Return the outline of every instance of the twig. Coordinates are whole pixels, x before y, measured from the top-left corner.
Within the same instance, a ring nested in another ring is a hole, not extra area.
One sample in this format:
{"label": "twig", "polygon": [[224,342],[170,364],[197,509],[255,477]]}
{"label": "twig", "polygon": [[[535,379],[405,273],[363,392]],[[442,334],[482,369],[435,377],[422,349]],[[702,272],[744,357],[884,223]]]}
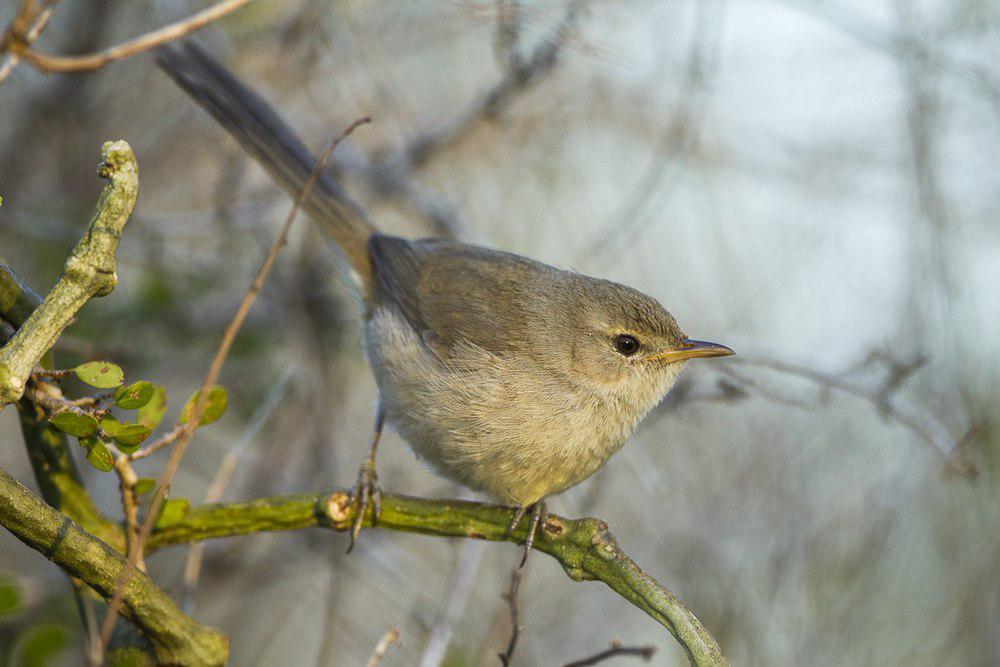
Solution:
{"label": "twig", "polygon": [[[25,45],[30,47],[38,38],[48,23],[54,10],[54,6],[59,0],[44,0],[36,13],[32,13],[35,8],[33,0],[27,0],[22,4],[22,8],[4,37],[4,46],[0,51],[6,50],[17,33],[23,34],[22,40]],[[0,65],[0,84],[4,81],[22,59],[17,55],[10,52],[5,59],[3,65]],[[23,27],[30,24],[28,28]]]}
{"label": "twig", "polygon": [[[58,565],[70,576],[81,579],[105,598],[111,597],[117,576],[126,562],[123,556],[37,497],[4,470],[0,469],[0,523],[20,540]],[[141,628],[152,644],[159,662],[169,664],[223,665],[228,653],[228,642],[225,636],[213,629],[198,623],[182,613],[175,603],[143,573],[136,573],[123,598],[125,612]]]}
{"label": "twig", "polygon": [[441,609],[439,617],[432,629],[426,646],[420,660],[420,667],[439,667],[442,663],[451,640],[455,625],[460,621],[477,579],[477,574],[483,553],[483,544],[473,541],[465,541],[461,545],[449,589]]}
{"label": "twig", "polygon": [[639,646],[634,647],[624,646],[618,641],[614,640],[609,648],[592,656],[565,664],[564,667],[585,667],[599,663],[614,657],[629,656],[637,657],[648,662],[656,652],[657,648],[653,645]]}
{"label": "twig", "polygon": [[134,560],[138,569],[145,572],[145,563],[139,543],[138,512],[138,499],[135,492],[135,488],[138,477],[127,456],[123,454],[116,455],[114,468],[119,480],[119,487],[123,511],[125,531],[126,556],[130,560]]}
{"label": "twig", "polygon": [[376,645],[367,663],[367,667],[377,667],[388,650],[393,645],[399,645],[400,641],[399,631],[395,628],[391,628],[384,634]]}
{"label": "twig", "polygon": [[[229,483],[240,459],[273,412],[281,403],[297,368],[293,363],[285,372],[269,393],[265,401],[256,412],[253,419],[249,422],[235,445],[229,449],[219,466],[206,492],[204,500],[206,504],[218,502]],[[191,613],[193,591],[197,587],[204,555],[204,543],[198,543],[190,546],[184,570],[183,589],[181,595],[181,605],[185,612]]]}
{"label": "twig", "polygon": [[[844,376],[773,358],[745,355],[735,358],[736,363],[759,366],[779,372],[804,378],[822,386],[828,387],[870,401],[880,413],[903,426],[934,447],[951,460],[960,449],[959,444],[940,423],[927,415],[926,411],[919,411],[901,404],[892,392],[884,386],[872,386],[849,379]],[[898,373],[889,376],[893,388],[899,385]],[[968,474],[974,474],[974,467]]]}
{"label": "twig", "polygon": [[140,449],[128,455],[129,461],[135,461],[145,458],[174,443],[181,435],[184,429],[183,424],[177,424],[167,432]]}
{"label": "twig", "polygon": [[31,314],[11,340],[0,351],[0,410],[6,404],[17,400],[23,393],[31,371],[53,344],[75,314],[91,297],[108,295],[117,283],[115,256],[120,236],[135,203],[138,187],[138,169],[131,149],[125,141],[106,142],[102,149],[102,163],[99,174],[110,181],[104,188],[95,212],[85,232],[68,259],[62,276],[41,304]]}
{"label": "twig", "polygon": [[508,605],[511,623],[511,635],[506,650],[498,654],[499,659],[505,667],[510,665],[520,634],[523,629],[520,623],[520,612],[518,594],[520,584],[522,580],[524,571],[522,567],[516,565],[511,571],[509,590],[502,596]]}
{"label": "twig", "polygon": [[[266,256],[254,280],[248,289],[233,318],[223,334],[222,340],[203,381],[196,401],[188,420],[184,425],[172,451],[163,475],[158,482],[139,536],[139,553],[149,536],[168,488],[178,468],[192,434],[197,427],[208,403],[209,389],[215,382],[250,308],[261,289],[281,249],[286,245],[289,232],[302,202],[308,195],[326,162],[338,144],[355,129],[371,120],[366,117],[354,122],[330,143],[317,162],[290,209],[276,239]],[[117,620],[117,612],[120,607],[122,594],[134,572],[136,563],[134,556],[123,571],[109,606],[109,610],[102,627],[101,643],[106,649]]]}
{"label": "twig", "polygon": [[[378,174],[403,173],[422,166],[434,155],[464,138],[479,122],[495,118],[512,102],[516,95],[524,91],[554,69],[559,59],[562,47],[577,21],[582,4],[582,0],[572,0],[567,4],[565,17],[552,32],[533,51],[527,59],[516,56],[509,59],[509,65],[503,78],[453,123],[437,131],[426,133],[411,140],[399,154],[390,159],[402,163],[406,168],[379,169]],[[500,18],[497,26],[502,30],[511,24]]]}
{"label": "twig", "polygon": [[9,46],[11,52],[41,71],[48,73],[61,72],[83,72],[98,69],[112,62],[130,57],[137,54],[157,47],[184,36],[217,20],[245,4],[250,0],[224,0],[183,20],[176,22],[127,42],[96,53],[78,56],[56,56],[39,53],[30,49],[26,41],[15,36]]}

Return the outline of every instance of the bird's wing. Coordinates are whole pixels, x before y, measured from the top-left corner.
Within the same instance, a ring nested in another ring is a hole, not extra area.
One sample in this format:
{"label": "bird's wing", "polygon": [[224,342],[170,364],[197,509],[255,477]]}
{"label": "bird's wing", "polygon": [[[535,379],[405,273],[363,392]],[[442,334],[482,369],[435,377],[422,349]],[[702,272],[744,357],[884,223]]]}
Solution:
{"label": "bird's wing", "polygon": [[377,234],[369,239],[368,250],[381,291],[378,296],[379,302],[393,304],[419,333],[435,342],[435,347],[447,350],[457,343],[468,342],[495,353],[508,352],[522,348],[536,318],[537,304],[546,302],[545,295],[558,272],[523,257],[463,243],[431,239],[414,241]]}

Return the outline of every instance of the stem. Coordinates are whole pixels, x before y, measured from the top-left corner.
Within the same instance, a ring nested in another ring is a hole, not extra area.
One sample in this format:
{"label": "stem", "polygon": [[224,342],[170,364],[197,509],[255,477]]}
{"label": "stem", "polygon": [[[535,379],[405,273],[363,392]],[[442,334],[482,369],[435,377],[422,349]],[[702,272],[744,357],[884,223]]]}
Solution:
{"label": "stem", "polygon": [[[0,468],[0,523],[21,541],[61,567],[67,573],[84,581],[106,599],[112,595],[118,575],[125,565],[125,557],[86,531],[75,522],[46,504],[5,471]],[[158,661],[167,664],[223,665],[228,654],[228,641],[224,635],[185,616],[172,600],[143,573],[136,572],[123,595],[123,609],[151,641]]]}
{"label": "stem", "polygon": [[91,297],[108,295],[116,286],[115,255],[121,233],[135,203],[138,187],[137,165],[131,149],[125,141],[106,142],[102,149],[103,162],[98,173],[111,182],[103,190],[95,212],[82,238],[75,247],[66,263],[62,276],[45,299],[28,317],[14,336],[0,351],[0,410],[5,404],[17,401],[23,393],[31,371],[53,344],[78,311]]}
{"label": "stem", "polygon": [[[684,648],[693,665],[725,665],[725,659],[716,641],[683,603],[635,564],[619,547],[604,522],[592,518],[570,519],[550,514],[535,540],[535,548],[554,557],[573,580],[600,580],[665,627]],[[330,494],[307,494],[261,499],[243,503],[207,505],[190,509],[180,520],[155,528],[146,544],[147,553],[172,544],[189,543],[211,538],[250,534],[268,531],[323,527],[343,532],[351,531],[356,509],[348,491],[337,491]],[[378,523],[373,525],[371,510],[365,515],[364,526],[442,536],[465,537],[522,544],[526,536],[526,526],[522,524],[508,535],[507,531],[513,512],[512,508],[455,500],[431,500],[383,494]]]}

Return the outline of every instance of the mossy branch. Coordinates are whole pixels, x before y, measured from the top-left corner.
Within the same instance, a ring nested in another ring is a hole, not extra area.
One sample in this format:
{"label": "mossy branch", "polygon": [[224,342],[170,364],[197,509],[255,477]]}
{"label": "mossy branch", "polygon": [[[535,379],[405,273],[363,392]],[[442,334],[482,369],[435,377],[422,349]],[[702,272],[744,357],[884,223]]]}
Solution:
{"label": "mossy branch", "polygon": [[[604,522],[592,518],[570,519],[550,514],[535,542],[535,548],[554,557],[573,580],[599,580],[667,628],[683,647],[693,665],[715,665],[726,664],[719,645],[686,606],[633,562],[619,547]],[[354,520],[354,506],[346,492],[339,491],[331,494],[296,495],[256,500],[244,503],[207,505],[190,509],[182,518],[156,527],[146,546],[148,552],[173,544],[196,542],[205,539],[277,530],[292,530],[315,526],[349,532]],[[365,518],[364,526],[436,535],[524,543],[527,520],[508,536],[507,531],[513,512],[511,508],[454,500],[432,500],[383,494],[378,522],[373,526],[371,512]]]}
{"label": "mossy branch", "polygon": [[[5,471],[0,468],[0,523],[20,540],[58,565],[69,574],[86,582],[106,600],[113,594],[116,580],[125,563],[123,555],[89,533],[78,524],[46,504]],[[158,661],[162,664],[181,665],[223,665],[228,657],[228,640],[222,633],[198,623],[182,613],[175,603],[143,573],[135,573],[124,595],[124,611],[151,641]]]}
{"label": "mossy branch", "polygon": [[[117,284],[115,255],[123,228],[133,210],[138,190],[138,171],[134,155],[126,141],[104,143],[99,174],[108,180],[87,229],[67,260],[62,276],[40,305],[34,309],[11,339],[0,351],[0,408],[19,399],[23,393],[27,379],[34,367],[51,347],[79,310],[91,297],[108,295]],[[24,312],[29,304],[15,300],[13,312]],[[4,292],[18,294],[14,284],[3,284]]]}

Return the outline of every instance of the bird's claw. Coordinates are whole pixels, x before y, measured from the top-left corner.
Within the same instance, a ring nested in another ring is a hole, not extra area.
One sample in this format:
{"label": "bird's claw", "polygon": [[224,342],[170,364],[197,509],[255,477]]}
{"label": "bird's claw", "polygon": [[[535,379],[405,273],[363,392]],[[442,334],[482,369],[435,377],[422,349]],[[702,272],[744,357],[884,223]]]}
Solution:
{"label": "bird's claw", "polygon": [[355,507],[355,517],[351,532],[350,541],[347,551],[349,554],[353,549],[362,528],[367,509],[371,504],[373,511],[373,524],[377,521],[381,508],[381,490],[378,484],[378,476],[373,459],[367,459],[359,470],[358,479],[351,498]]}

